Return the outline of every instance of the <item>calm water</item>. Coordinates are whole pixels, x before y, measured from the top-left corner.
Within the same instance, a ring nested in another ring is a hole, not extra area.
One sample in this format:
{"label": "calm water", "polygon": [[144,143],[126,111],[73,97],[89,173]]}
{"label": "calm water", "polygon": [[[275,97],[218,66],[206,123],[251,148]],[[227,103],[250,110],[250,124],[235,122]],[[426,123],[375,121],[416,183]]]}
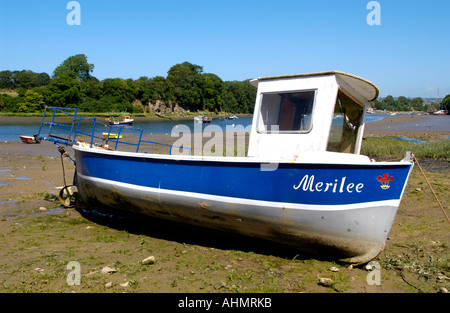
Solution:
{"label": "calm water", "polygon": [[[134,128],[139,128],[143,130],[145,134],[170,134],[176,125],[185,125],[190,128],[190,132],[194,132],[194,121],[193,120],[178,120],[139,122],[135,122],[133,125]],[[29,123],[13,124],[15,125],[5,124],[0,124],[0,141],[19,141],[19,135],[32,135],[39,132],[39,121],[33,124]],[[415,122],[399,125],[394,125],[390,126],[390,129],[395,130],[421,129],[426,130],[432,128],[435,130],[441,130],[446,131],[449,129],[450,121],[450,116],[430,116],[429,118],[419,122]],[[227,126],[238,125],[245,127],[252,124],[252,117],[243,117],[236,120],[213,119],[211,124],[203,124],[202,127],[204,129],[210,125],[217,125],[215,127],[219,126],[224,131],[226,131]],[[366,121],[368,123],[384,119],[388,115],[380,114],[366,115]],[[90,132],[90,125],[86,125],[83,130],[86,132]],[[101,131],[101,124],[98,129]],[[104,131],[108,131],[106,127]],[[199,127],[200,123],[196,125]]]}
{"label": "calm water", "polygon": [[[223,131],[227,130],[227,126],[232,127],[234,125],[241,125],[245,127],[252,124],[252,117],[242,117],[236,120],[215,119],[214,118],[210,124],[195,124],[193,120],[176,120],[159,121],[137,122],[133,123],[133,128],[138,128],[143,130],[145,134],[170,134],[174,128],[181,125],[185,125],[189,128],[191,132],[199,130],[200,125],[204,129],[207,127],[211,128],[219,126]],[[31,136],[39,132],[40,122],[34,123],[25,123],[10,125],[12,124],[0,124],[0,141],[20,141],[19,135],[26,135]],[[80,131],[90,133],[92,125],[93,124],[81,125]],[[101,131],[103,126],[100,124],[96,124],[96,130]],[[107,132],[109,128],[105,127],[105,132]],[[112,132],[116,132],[113,127]],[[42,134],[47,133],[44,130]]]}

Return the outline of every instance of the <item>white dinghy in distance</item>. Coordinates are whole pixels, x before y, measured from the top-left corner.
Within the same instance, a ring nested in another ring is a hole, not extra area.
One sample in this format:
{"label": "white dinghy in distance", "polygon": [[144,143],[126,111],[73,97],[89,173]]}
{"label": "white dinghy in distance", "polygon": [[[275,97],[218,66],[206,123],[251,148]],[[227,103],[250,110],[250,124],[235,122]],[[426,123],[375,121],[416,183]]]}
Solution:
{"label": "white dinghy in distance", "polygon": [[413,163],[410,157],[398,162],[373,162],[366,156],[360,155],[366,110],[369,102],[378,96],[378,89],[372,82],[343,72],[332,71],[316,73],[257,78],[250,83],[258,87],[247,157],[227,157],[188,155],[168,155],[108,150],[89,145],[73,144],[76,160],[76,182],[80,200],[88,208],[102,207],[106,210],[131,212],[223,231],[227,231],[272,241],[331,259],[359,263],[368,262],[382,250],[397,212]]}

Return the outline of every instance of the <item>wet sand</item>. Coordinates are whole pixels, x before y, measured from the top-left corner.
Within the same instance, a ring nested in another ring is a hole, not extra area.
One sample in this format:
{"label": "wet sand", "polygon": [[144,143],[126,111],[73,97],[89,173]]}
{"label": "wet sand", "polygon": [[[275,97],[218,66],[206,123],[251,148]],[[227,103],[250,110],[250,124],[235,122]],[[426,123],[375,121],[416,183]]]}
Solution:
{"label": "wet sand", "polygon": [[388,116],[379,121],[366,123],[365,130],[365,135],[382,134],[388,134],[394,136],[422,136],[430,133],[436,136],[450,136],[450,116],[417,115],[394,115],[392,116]]}

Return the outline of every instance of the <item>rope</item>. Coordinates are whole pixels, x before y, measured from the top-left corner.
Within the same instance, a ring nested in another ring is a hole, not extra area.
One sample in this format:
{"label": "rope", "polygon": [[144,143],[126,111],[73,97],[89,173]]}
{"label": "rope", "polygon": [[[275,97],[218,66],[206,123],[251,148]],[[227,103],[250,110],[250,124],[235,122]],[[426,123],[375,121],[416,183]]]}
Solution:
{"label": "rope", "polygon": [[437,201],[442,211],[446,218],[448,223],[450,224],[450,220],[448,216],[445,211],[443,206],[436,194],[431,185],[425,174],[416,157],[413,155],[414,160],[418,166],[428,185],[433,194]]}

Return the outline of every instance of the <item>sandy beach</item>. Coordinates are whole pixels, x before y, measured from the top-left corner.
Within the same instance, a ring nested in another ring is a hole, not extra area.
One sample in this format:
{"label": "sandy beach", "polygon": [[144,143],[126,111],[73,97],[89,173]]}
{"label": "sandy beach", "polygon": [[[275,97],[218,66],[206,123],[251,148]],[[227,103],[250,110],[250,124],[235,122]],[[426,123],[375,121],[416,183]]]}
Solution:
{"label": "sandy beach", "polygon": [[[381,265],[381,285],[369,285],[366,279],[369,272],[363,267],[350,268],[345,264],[316,259],[298,252],[281,249],[275,245],[253,239],[202,230],[143,218],[138,221],[120,217],[107,217],[88,213],[79,208],[64,209],[55,197],[64,183],[60,154],[51,142],[43,142],[37,146],[17,142],[0,142],[0,235],[2,242],[0,253],[0,292],[167,292],[171,293],[200,292],[227,293],[231,292],[284,293],[311,292],[344,293],[363,292],[385,293],[424,292],[430,293],[445,292],[450,288],[449,256],[448,244],[450,240],[449,225],[418,168],[414,168],[385,249],[375,260]],[[435,116],[390,116],[381,121],[367,123],[366,136],[378,135],[421,136],[426,134],[439,137],[450,135],[449,123],[441,123],[435,127],[428,127]],[[444,207],[449,213],[449,170],[434,171],[424,160],[424,169]],[[81,263],[81,285],[67,284],[67,265],[72,260]],[[63,161],[67,184],[71,184],[75,166],[65,157]],[[319,284],[319,276],[333,279],[333,284],[326,286]],[[143,265],[142,260],[154,256],[154,263]],[[170,143],[175,139],[160,136],[156,139]],[[101,273],[106,266],[115,270],[108,273]],[[69,155],[74,155],[69,147]]]}

